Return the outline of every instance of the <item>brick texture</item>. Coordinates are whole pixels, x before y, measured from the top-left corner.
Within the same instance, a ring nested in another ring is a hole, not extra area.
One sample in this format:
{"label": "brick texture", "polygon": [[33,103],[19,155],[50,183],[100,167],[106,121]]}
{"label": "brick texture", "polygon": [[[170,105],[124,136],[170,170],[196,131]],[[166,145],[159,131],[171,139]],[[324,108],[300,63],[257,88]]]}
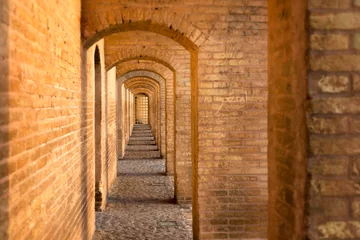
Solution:
{"label": "brick texture", "polygon": [[[176,198],[179,203],[191,203],[192,194],[191,179],[191,143],[190,100],[190,53],[179,44],[177,44],[172,40],[162,35],[150,32],[140,31],[132,31],[128,32],[123,32],[111,35],[105,38],[107,61],[110,67],[115,65],[119,67],[124,64],[124,59],[139,59],[156,60],[172,70],[176,69],[176,79],[169,82],[170,88],[175,89],[176,99],[176,105],[174,106],[176,117],[174,115],[175,126],[174,130],[176,134],[175,138],[176,146],[176,158],[175,167],[178,171],[174,171],[175,175],[175,191]],[[175,81],[175,88],[171,85]],[[137,69],[139,67],[136,63]]]}
{"label": "brick texture", "polygon": [[[9,84],[1,87],[1,112],[5,117],[1,124],[2,135],[0,169],[1,196],[1,211],[10,216],[10,221],[1,219],[1,234],[6,231],[11,239],[91,239],[94,230],[95,170],[100,173],[99,188],[100,210],[105,206],[107,194],[116,175],[116,152],[122,152],[134,123],[133,95],[146,92],[150,97],[151,124],[160,146],[173,161],[177,201],[181,203],[192,203],[194,239],[267,239],[268,207],[267,119],[268,87],[267,77],[268,1],[264,0],[169,0],[161,1],[139,0],[128,1],[96,0],[67,0],[54,2],[10,0],[10,5],[1,5],[0,29],[10,29],[9,34],[0,37],[0,44],[8,37],[10,44],[8,53],[1,48],[0,60]],[[357,16],[352,12],[333,12],[331,17],[313,15],[313,29],[320,29],[324,23],[327,29],[335,27],[342,31],[354,31],[357,27]],[[343,36],[341,32],[334,32],[332,38],[323,37],[319,36],[314,38],[314,46],[319,49],[341,51],[347,47],[357,48],[356,35]],[[353,74],[348,78],[336,73],[333,77],[317,80],[315,89],[331,94],[342,94],[352,89]],[[100,103],[94,101],[95,85],[94,53],[97,46],[100,52],[101,110],[100,138],[95,140],[95,108]],[[355,63],[333,63],[330,55],[311,59],[313,71],[335,68],[339,71],[359,71]],[[123,86],[116,85],[117,79],[134,70],[144,70],[159,73],[167,83],[162,85],[142,75],[127,80]],[[282,96],[277,99],[280,112],[290,111],[298,102]],[[293,213],[283,201],[277,201],[277,210],[290,219]],[[324,0],[313,7],[326,6],[329,11],[335,6],[342,9],[347,7],[345,2],[328,4]],[[321,191],[331,192],[332,186],[320,179],[317,183]],[[319,173],[334,172],[341,175],[343,171],[329,168],[322,169],[323,162],[318,164]],[[356,52],[340,54],[343,60],[358,60]],[[291,197],[291,187],[286,186],[278,191],[279,196]],[[344,229],[352,229],[358,225],[356,220],[340,225]],[[163,149],[164,132],[161,127],[161,119],[165,119],[167,144]],[[275,139],[284,145],[290,140],[290,133]],[[326,146],[349,143],[349,139],[338,139],[339,142],[326,142]],[[339,223],[335,220],[321,226],[322,232]],[[345,190],[356,188],[348,181],[344,181]],[[97,143],[101,146],[100,155],[94,156]],[[359,121],[353,118],[352,127],[358,129]],[[350,146],[344,150],[334,148],[333,152],[352,151]],[[340,131],[324,125],[324,131]],[[353,160],[355,174],[358,169],[357,161]],[[280,172],[291,176],[291,165],[289,170]],[[357,111],[355,104],[346,111]],[[355,21],[345,21],[348,16],[353,17]],[[351,207],[356,209],[358,204],[354,201]],[[119,142],[118,131],[124,136]],[[126,127],[119,129],[119,121]],[[314,130],[319,124],[314,120]],[[336,164],[343,166],[340,160]],[[342,206],[340,199],[337,206]]]}
{"label": "brick texture", "polygon": [[310,69],[308,74],[309,82],[309,114],[308,120],[310,145],[309,164],[309,184],[308,235],[309,239],[356,239],[360,237],[357,229],[359,229],[358,200],[359,193],[358,188],[358,156],[360,152],[358,130],[358,79],[360,55],[358,51],[358,36],[360,9],[358,7],[358,1],[321,1],[309,0],[309,9],[310,37],[312,41],[310,48]]}
{"label": "brick texture", "polygon": [[[193,181],[194,230],[196,239],[241,238],[265,238],[267,233],[267,166],[266,161],[267,143],[266,112],[267,92],[266,63],[267,15],[267,1],[246,2],[242,1],[230,1],[200,2],[196,1],[178,2],[168,1],[164,4],[159,5],[142,2],[141,8],[136,2],[123,5],[104,4],[94,0],[92,5],[83,5],[83,36],[86,44],[90,44],[100,37],[107,36],[111,28],[122,33],[128,30],[149,31],[172,38],[190,52],[191,58],[185,76],[176,71],[176,116],[177,122],[176,127],[178,131],[187,131],[192,127],[193,135],[192,152],[182,148],[182,143],[190,144],[190,138],[183,143],[176,137],[176,162],[192,157],[194,165],[189,161],[183,165],[189,175],[180,181]],[[181,97],[189,93],[189,85],[192,89],[192,101],[188,100],[182,102]],[[246,215],[253,221],[242,221],[244,217],[243,208],[247,208]],[[193,120],[191,124],[181,126],[190,116]],[[120,56],[127,56],[129,51],[121,51]],[[96,16],[99,20],[99,24],[90,20]],[[239,181],[233,182],[234,176],[239,177]],[[159,58],[171,62],[171,58]],[[152,46],[145,46],[149,49],[156,48]],[[174,60],[176,55],[170,53]],[[235,189],[241,186],[241,191]],[[149,58],[144,61],[154,60]]]}

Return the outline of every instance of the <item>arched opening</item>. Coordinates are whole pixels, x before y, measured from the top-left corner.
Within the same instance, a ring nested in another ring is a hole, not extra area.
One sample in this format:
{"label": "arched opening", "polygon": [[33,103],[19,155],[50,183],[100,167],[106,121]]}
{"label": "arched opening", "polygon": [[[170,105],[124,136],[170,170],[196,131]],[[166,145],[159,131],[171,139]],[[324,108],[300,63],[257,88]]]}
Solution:
{"label": "arched opening", "polygon": [[[187,150],[178,152],[179,165],[177,166],[177,170],[185,176],[184,178],[178,178],[178,181],[184,181],[188,187],[183,187],[184,185],[178,183],[180,194],[177,195],[179,201],[185,204],[192,204],[193,220],[193,230],[194,238],[198,240],[199,229],[198,231],[199,224],[198,211],[199,211],[197,202],[198,196],[198,173],[197,169],[199,148],[198,145],[198,99],[197,101],[198,95],[198,55],[197,46],[189,39],[185,36],[180,34],[171,28],[163,27],[157,28],[157,24],[154,24],[154,28],[143,27],[142,23],[133,23],[129,25],[125,24],[108,32],[107,31],[99,33],[95,38],[90,40],[88,39],[84,42],[84,46],[89,46],[90,41],[94,41],[99,37],[105,37],[116,32],[141,30],[158,33],[161,35],[168,37],[181,44],[189,52],[189,69],[187,75],[189,82],[187,83],[182,83],[184,87],[189,87],[189,89],[185,90],[189,97],[188,104],[179,103],[186,109],[186,114],[189,114],[183,119],[189,119],[189,123],[185,127],[189,129],[188,135],[178,140],[183,142],[183,146],[187,145],[191,146]],[[123,87],[121,91],[128,97],[130,93],[126,91]],[[175,120],[175,125],[182,122],[182,117]],[[176,75],[174,72],[174,81],[176,81]],[[204,39],[196,34],[197,38]],[[174,104],[176,104],[176,98],[174,98]],[[129,130],[125,134],[130,135]],[[169,36],[173,32],[173,37]],[[131,122],[129,119],[125,121]],[[129,109],[125,110],[129,112]]]}
{"label": "arched opening", "polygon": [[99,211],[101,207],[103,198],[102,194],[101,185],[102,158],[101,149],[101,130],[102,108],[102,87],[101,80],[102,82],[101,65],[101,61],[100,52],[98,47],[95,48],[94,59],[94,109],[95,107],[94,114],[94,136],[95,142],[94,140],[95,146],[95,211]]}
{"label": "arched opening", "polygon": [[148,124],[149,122],[149,99],[147,95],[143,94],[139,94],[135,95],[135,124]]}

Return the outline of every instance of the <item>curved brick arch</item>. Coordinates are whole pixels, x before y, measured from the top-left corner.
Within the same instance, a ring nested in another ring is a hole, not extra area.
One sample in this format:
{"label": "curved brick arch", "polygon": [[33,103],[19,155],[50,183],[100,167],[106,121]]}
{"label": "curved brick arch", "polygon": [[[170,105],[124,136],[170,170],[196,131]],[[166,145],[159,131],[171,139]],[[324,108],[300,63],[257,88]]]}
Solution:
{"label": "curved brick arch", "polygon": [[154,96],[154,92],[151,90],[145,87],[143,88],[144,87],[139,87],[134,89],[133,90],[132,92],[134,95],[139,94],[144,94],[148,96],[149,98],[153,98]]}
{"label": "curved brick arch", "polygon": [[[190,52],[190,63],[188,69],[184,69],[183,75],[178,77],[176,83],[180,86],[175,88],[177,94],[176,103],[176,118],[174,125],[183,131],[176,131],[176,159],[175,192],[176,198],[179,203],[193,203],[194,208],[194,212],[197,212],[197,181],[193,182],[190,179],[197,179],[198,174],[197,169],[199,150],[199,137],[198,124],[199,120],[198,85],[199,56],[198,52],[199,48],[208,38],[203,32],[197,29],[189,20],[185,11],[174,11],[170,8],[166,7],[154,8],[152,6],[145,8],[139,5],[133,8],[119,4],[107,2],[100,0],[94,0],[90,2],[84,2],[82,12],[82,24],[83,46],[87,48],[100,39],[115,33],[129,31],[145,31],[157,33],[170,38],[177,42]],[[194,219],[194,228],[198,229],[198,219]]]}
{"label": "curved brick arch", "polygon": [[131,47],[124,49],[118,49],[111,53],[106,56],[106,68],[109,69],[117,65],[130,60],[151,60],[160,63],[164,65],[173,71],[176,69],[179,64],[175,58],[166,51],[156,48],[152,47],[152,48],[147,47],[145,48],[142,46],[135,47]]}
{"label": "curved brick arch", "polygon": [[123,63],[131,61],[149,61],[158,63],[164,66],[170,70],[174,72],[175,72],[175,68],[167,62],[161,59],[156,58],[151,56],[144,56],[140,55],[138,56],[134,56],[129,58],[123,59],[120,60],[114,63],[110,66],[109,65],[109,69],[112,67],[117,66]]}
{"label": "curved brick arch", "polygon": [[133,71],[138,71],[143,70],[153,72],[155,72],[162,76],[167,81],[172,81],[174,77],[174,72],[173,72],[168,68],[162,64],[156,62],[150,61],[143,61],[139,62],[136,60],[130,60],[128,62],[117,65],[116,72],[117,78],[118,78],[127,73]]}
{"label": "curved brick arch", "polygon": [[160,90],[160,83],[155,80],[151,78],[145,77],[133,77],[131,78],[130,78],[125,81],[124,82],[125,88],[126,86],[129,90],[130,89],[134,86],[141,85],[148,86],[154,89],[155,90],[160,94],[159,88]]}
{"label": "curved brick arch", "polygon": [[105,37],[114,33],[121,32],[139,30],[144,31],[148,31],[160,34],[170,38],[182,45],[185,48],[190,51],[196,50],[200,46],[208,39],[208,36],[196,27],[183,16],[176,12],[172,11],[168,8],[143,8],[139,7],[131,9],[114,4],[104,3],[100,0],[92,1],[90,5],[88,1],[82,1],[82,30],[83,47],[88,48],[96,42]]}
{"label": "curved brick arch", "polygon": [[117,79],[121,83],[126,81],[126,80],[138,77],[146,77],[150,79],[156,80],[159,84],[161,84],[165,83],[166,79],[164,77],[157,73],[152,71],[146,70],[134,70],[126,73]]}

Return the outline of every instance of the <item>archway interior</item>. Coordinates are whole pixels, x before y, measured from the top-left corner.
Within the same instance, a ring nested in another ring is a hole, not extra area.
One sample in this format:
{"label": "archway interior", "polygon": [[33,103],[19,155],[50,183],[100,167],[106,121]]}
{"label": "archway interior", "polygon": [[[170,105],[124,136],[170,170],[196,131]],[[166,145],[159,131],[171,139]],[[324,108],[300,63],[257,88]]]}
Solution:
{"label": "archway interior", "polygon": [[[104,38],[105,54],[105,63],[108,68],[116,67],[117,80],[130,71],[138,71],[142,69],[152,72],[161,72],[165,81],[159,85],[156,90],[153,90],[148,99],[149,123],[154,134],[157,144],[166,157],[166,166],[169,174],[174,174],[175,199],[177,203],[191,205],[195,194],[196,185],[193,181],[197,178],[191,174],[197,174],[193,170],[196,164],[197,138],[196,129],[197,119],[197,112],[192,110],[197,109],[197,87],[196,83],[197,75],[197,52],[187,50],[194,48],[187,49],[169,38],[157,33],[141,31],[127,31],[112,34]],[[136,106],[137,102],[134,96],[134,88],[145,87],[147,80],[143,78],[143,83],[131,89],[118,83],[118,93],[123,95],[117,98],[124,101],[117,102],[122,116],[118,133],[122,135],[118,149],[122,149],[119,158],[126,156],[125,149],[131,135],[133,126],[137,123],[136,114],[137,110]],[[152,105],[152,99],[158,103]],[[196,203],[192,209],[196,212]],[[151,114],[156,121],[152,122]],[[156,64],[162,66],[153,68]],[[135,117],[128,117],[131,113]]]}

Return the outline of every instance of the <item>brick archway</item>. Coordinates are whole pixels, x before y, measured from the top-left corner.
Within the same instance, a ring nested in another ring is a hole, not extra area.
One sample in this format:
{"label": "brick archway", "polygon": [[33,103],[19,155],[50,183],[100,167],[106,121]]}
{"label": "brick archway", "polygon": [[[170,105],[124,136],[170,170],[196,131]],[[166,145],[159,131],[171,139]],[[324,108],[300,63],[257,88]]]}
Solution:
{"label": "brick archway", "polygon": [[[100,0],[91,2],[91,5],[86,2],[83,2],[82,7],[82,37],[84,47],[87,48],[99,40],[111,34],[119,32],[138,30],[143,31],[148,31],[158,33],[174,40],[190,51],[194,51],[205,42],[208,38],[203,32],[196,27],[183,16],[166,8],[144,8],[138,7],[136,10],[119,7],[115,4],[102,4]],[[92,19],[98,19],[98,21],[92,21]]]}

